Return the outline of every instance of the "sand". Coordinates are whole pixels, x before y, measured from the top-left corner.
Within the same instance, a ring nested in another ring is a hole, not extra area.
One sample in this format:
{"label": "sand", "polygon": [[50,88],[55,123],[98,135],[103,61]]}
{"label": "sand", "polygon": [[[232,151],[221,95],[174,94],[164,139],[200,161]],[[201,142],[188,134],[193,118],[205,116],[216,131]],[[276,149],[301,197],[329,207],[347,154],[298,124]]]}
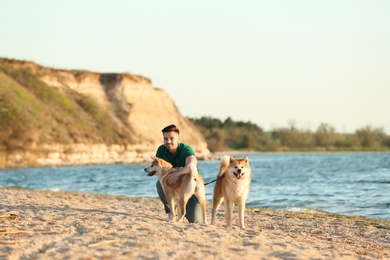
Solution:
{"label": "sand", "polygon": [[[0,191],[0,259],[390,259],[390,221],[355,217],[349,217],[325,213],[300,213],[277,210],[247,208],[245,217],[246,229],[242,230],[238,227],[236,210],[233,228],[224,227],[224,206],[219,210],[217,226],[187,223],[167,222],[161,202],[152,198],[136,198],[125,196],[106,195],[66,192],[27,190],[2,187]],[[208,217],[210,222],[211,210],[209,202],[208,209]]]}

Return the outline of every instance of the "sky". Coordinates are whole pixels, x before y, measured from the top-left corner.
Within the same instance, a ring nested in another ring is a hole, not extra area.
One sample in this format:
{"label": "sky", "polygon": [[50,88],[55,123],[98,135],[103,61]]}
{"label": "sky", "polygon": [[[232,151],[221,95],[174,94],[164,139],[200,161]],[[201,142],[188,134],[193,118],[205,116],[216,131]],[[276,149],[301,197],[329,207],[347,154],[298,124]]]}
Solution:
{"label": "sky", "polygon": [[61,69],[81,69],[96,72],[129,73],[144,76],[151,79],[153,86],[163,89],[172,99],[183,116],[194,118],[206,116],[223,120],[229,117],[235,121],[252,122],[267,131],[293,124],[299,129],[315,131],[321,123],[326,123],[342,133],[352,133],[364,127],[382,128],[390,135],[390,1],[386,0],[293,0],[191,1],[73,0],[0,0],[0,57],[32,61],[41,65]]}

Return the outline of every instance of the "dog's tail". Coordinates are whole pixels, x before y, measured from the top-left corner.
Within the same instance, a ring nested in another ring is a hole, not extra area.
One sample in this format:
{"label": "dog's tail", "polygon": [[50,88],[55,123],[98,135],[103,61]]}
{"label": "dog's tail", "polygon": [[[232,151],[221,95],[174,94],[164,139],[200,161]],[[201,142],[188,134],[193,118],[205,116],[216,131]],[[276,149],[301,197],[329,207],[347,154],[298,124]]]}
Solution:
{"label": "dog's tail", "polygon": [[225,173],[230,163],[230,159],[231,157],[227,155],[224,155],[221,159],[219,172],[218,177],[218,178],[222,177]]}

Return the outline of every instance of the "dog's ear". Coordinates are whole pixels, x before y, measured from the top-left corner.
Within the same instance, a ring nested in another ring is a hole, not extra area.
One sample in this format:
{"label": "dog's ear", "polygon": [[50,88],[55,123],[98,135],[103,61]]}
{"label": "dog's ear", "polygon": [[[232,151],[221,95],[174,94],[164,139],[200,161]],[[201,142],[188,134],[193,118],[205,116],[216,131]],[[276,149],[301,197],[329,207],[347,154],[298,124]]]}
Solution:
{"label": "dog's ear", "polygon": [[230,163],[234,162],[236,159],[232,156],[230,156]]}
{"label": "dog's ear", "polygon": [[247,156],[244,158],[244,162],[249,163],[249,158]]}
{"label": "dog's ear", "polygon": [[151,158],[154,162],[156,159],[156,157],[155,156],[151,156]]}

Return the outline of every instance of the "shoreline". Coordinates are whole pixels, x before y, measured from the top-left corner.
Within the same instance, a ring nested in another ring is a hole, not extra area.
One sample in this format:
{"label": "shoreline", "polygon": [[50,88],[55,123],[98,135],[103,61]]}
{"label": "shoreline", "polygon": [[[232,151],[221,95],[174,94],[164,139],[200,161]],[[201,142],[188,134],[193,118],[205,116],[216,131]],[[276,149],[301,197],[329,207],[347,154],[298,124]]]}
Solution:
{"label": "shoreline", "polygon": [[334,153],[336,154],[340,154],[349,153],[347,154],[356,153],[390,153],[390,151],[389,150],[379,151],[349,151],[345,150],[335,151],[319,151],[311,150],[305,151],[301,150],[303,151],[219,151],[211,153],[215,156],[219,156],[225,154],[229,155],[234,154],[330,154]]}
{"label": "shoreline", "polygon": [[[178,259],[295,259],[385,259],[390,258],[390,220],[346,216],[322,212],[297,212],[256,208],[246,208],[245,214],[246,230],[240,230],[237,224],[237,211],[235,207],[233,228],[224,228],[224,203],[218,212],[216,226],[199,224],[167,222],[161,202],[157,199],[72,192],[33,190],[0,187],[1,202],[0,207],[0,259],[36,258],[41,259]],[[208,203],[207,214],[209,222],[211,217],[211,203]]]}
{"label": "shoreline", "polygon": [[[64,160],[56,159],[40,159],[39,163],[30,158],[25,159],[23,156],[16,156],[18,159],[6,159],[6,156],[0,152],[0,169],[34,168],[43,167],[79,166],[94,165],[137,164],[150,163],[150,156],[153,152],[142,154],[138,154],[135,156],[129,156],[125,159],[111,159],[107,160],[107,158],[82,160],[78,160],[74,159],[70,160],[68,159]],[[242,155],[261,154],[333,154],[371,153],[381,154],[379,153],[389,154],[390,151],[386,150],[382,151],[366,151],[362,150],[356,151],[347,151],[343,150],[339,151],[317,151],[313,150],[303,151],[235,151],[219,151],[213,152],[206,156],[199,156],[198,161],[219,161],[222,155],[231,155],[238,154]]]}

